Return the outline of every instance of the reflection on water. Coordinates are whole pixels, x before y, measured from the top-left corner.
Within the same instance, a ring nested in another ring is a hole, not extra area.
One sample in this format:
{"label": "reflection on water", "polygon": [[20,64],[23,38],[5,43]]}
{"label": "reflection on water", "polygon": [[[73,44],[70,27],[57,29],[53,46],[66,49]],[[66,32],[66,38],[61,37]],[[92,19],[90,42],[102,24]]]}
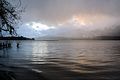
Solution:
{"label": "reflection on water", "polygon": [[45,62],[45,58],[48,54],[48,51],[47,46],[48,46],[47,42],[36,42],[38,43],[33,43],[32,46],[33,47],[32,50],[32,54],[31,54],[33,58],[31,58],[31,61],[35,62],[33,63],[39,64],[39,62],[40,60],[42,64],[44,60]]}
{"label": "reflection on water", "polygon": [[[36,54],[36,53],[39,53],[41,56],[44,55],[44,53],[48,53],[47,46],[48,46],[47,42],[37,42],[37,43],[33,43],[33,50],[32,50],[33,52],[32,53],[34,54],[34,53]],[[40,54],[40,53],[42,53]],[[41,55],[42,54],[42,55]]]}
{"label": "reflection on water", "polygon": [[[88,80],[91,79],[98,80],[96,79],[109,80],[115,80],[120,79],[119,75],[120,71],[120,41],[113,41],[95,40],[91,41],[87,40],[86,41],[80,40],[72,41],[73,40],[69,41],[22,41],[19,49],[15,48],[11,48],[4,51],[5,50],[0,50],[0,55],[7,53],[10,53],[6,56],[8,57],[9,55],[9,60],[16,59],[16,62],[13,62],[17,64],[23,64],[23,63],[27,65],[28,63],[32,65],[33,64],[38,66],[39,63],[39,67],[36,67],[31,70],[41,71],[42,67],[43,65],[43,71],[44,73],[47,68],[49,65],[49,68],[53,67],[53,69],[56,69],[57,66],[57,70],[53,70],[49,73],[59,73],[63,76],[61,77],[68,77],[72,80],[80,80],[88,78]],[[17,61],[19,60],[25,60],[29,61],[27,63],[23,62]],[[66,71],[73,72],[70,74],[74,74],[74,76],[72,75],[68,75],[68,72]],[[88,77],[80,78],[80,77],[84,76],[83,75]],[[62,70],[58,68],[59,67],[63,68],[62,69]],[[76,77],[78,77],[78,79],[73,79]],[[81,73],[78,75],[76,74]],[[40,69],[38,68],[40,67],[41,67]],[[29,64],[28,66],[30,66]],[[44,69],[45,67],[45,71]],[[114,72],[114,76],[113,74]]]}

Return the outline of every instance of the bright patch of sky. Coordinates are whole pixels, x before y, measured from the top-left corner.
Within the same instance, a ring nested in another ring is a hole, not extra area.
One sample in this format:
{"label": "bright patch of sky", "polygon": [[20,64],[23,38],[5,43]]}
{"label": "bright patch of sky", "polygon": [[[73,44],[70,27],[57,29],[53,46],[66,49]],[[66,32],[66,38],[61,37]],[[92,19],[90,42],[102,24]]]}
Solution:
{"label": "bright patch of sky", "polygon": [[50,27],[44,24],[36,22],[32,22],[30,23],[26,23],[26,26],[29,26],[35,30],[40,31],[52,29],[55,29],[55,27]]}
{"label": "bright patch of sky", "polygon": [[22,36],[28,37],[32,37],[45,36],[46,34],[41,33],[41,31],[52,30],[50,29],[54,29],[56,28],[52,26],[48,26],[39,22],[31,22],[24,24],[17,29],[18,34],[21,35],[22,33]]}

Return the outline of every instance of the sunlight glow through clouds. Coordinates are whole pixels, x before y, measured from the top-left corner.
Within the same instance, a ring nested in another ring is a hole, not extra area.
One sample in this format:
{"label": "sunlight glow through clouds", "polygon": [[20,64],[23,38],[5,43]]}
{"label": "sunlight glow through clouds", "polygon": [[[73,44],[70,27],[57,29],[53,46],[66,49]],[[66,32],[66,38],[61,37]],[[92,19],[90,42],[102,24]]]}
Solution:
{"label": "sunlight glow through clouds", "polygon": [[57,25],[62,26],[66,24],[72,24],[77,27],[77,26],[81,27],[80,26],[84,27],[82,26],[88,26],[93,25],[93,24],[92,20],[88,19],[88,17],[84,16],[76,16],[76,15],[66,21],[63,22]]}
{"label": "sunlight glow through clouds", "polygon": [[89,29],[93,28],[91,29],[98,29],[107,27],[111,27],[108,25],[114,24],[116,20],[115,18],[107,15],[97,14],[91,15],[86,14],[82,15],[75,15],[70,19],[69,19],[67,23],[71,23],[76,27],[81,27]]}

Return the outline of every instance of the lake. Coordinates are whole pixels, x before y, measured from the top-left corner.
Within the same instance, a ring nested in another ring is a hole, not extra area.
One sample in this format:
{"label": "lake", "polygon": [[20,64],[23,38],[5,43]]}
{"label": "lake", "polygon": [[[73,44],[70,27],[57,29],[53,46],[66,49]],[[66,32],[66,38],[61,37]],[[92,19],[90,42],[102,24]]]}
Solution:
{"label": "lake", "polygon": [[20,41],[20,45],[18,49],[16,46],[16,44],[14,40],[12,46],[12,48],[5,49],[1,49],[0,52],[0,64],[2,64],[14,66],[24,67],[34,71],[39,74],[39,73],[42,74],[47,77],[51,79],[49,80],[120,80],[120,41],[118,40],[114,41],[116,40],[62,40],[58,41]]}

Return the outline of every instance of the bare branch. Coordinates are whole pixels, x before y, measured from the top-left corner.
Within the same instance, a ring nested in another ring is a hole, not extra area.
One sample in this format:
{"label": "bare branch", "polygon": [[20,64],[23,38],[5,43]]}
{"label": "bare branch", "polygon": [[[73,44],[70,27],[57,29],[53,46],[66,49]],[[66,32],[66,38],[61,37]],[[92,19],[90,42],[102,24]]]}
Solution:
{"label": "bare branch", "polygon": [[[0,0],[0,35],[2,31],[5,31],[10,33],[8,34],[15,35],[17,34],[15,30],[15,25],[20,18],[19,11],[17,11],[17,7],[12,6],[12,4],[11,4],[6,0]],[[18,0],[20,2],[19,5],[21,5],[21,2],[22,1]]]}

